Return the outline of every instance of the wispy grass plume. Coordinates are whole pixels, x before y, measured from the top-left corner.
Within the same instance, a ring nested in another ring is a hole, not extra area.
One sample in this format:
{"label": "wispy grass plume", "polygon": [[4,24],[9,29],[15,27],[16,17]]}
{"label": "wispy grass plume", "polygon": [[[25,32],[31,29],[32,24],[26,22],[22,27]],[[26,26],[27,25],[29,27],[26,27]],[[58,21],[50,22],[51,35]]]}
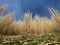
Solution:
{"label": "wispy grass plume", "polygon": [[[31,13],[25,13],[24,15],[24,19],[22,21],[18,20],[20,21],[15,21],[13,14],[14,13],[8,13],[7,15],[3,16],[2,17],[0,20],[0,34],[3,35],[16,35],[23,34],[21,35],[30,34],[39,34],[39,35],[43,33],[43,34],[46,33],[60,33],[60,14],[56,9],[50,8],[49,7],[49,11],[51,15],[51,18],[43,17],[41,17],[36,14],[34,17],[35,18],[33,18]],[[0,14],[1,16],[3,12],[6,8],[6,5],[4,5],[0,7]]]}

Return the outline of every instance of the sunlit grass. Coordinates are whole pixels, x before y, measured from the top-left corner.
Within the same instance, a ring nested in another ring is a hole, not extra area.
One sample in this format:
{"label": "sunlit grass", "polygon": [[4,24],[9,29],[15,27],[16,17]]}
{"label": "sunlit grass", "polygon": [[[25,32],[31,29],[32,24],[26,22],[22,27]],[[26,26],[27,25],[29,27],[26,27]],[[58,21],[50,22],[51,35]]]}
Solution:
{"label": "sunlit grass", "polygon": [[58,44],[56,45],[60,45],[60,35],[59,35],[55,33],[56,34],[50,34],[38,35],[40,36],[36,35],[25,35],[13,36],[6,36],[0,37],[0,45],[2,44],[3,45],[50,45],[48,44],[53,45],[54,43],[54,45]]}
{"label": "sunlit grass", "polygon": [[6,5],[2,5],[0,8],[0,45],[45,45],[43,44],[48,45],[49,44],[54,45],[52,44],[56,45],[54,44],[60,45],[60,14],[56,9],[54,10],[53,8],[49,8],[49,11],[51,15],[51,18],[43,17],[38,16],[37,14],[33,17],[32,18],[32,13],[28,12],[24,14],[24,18],[21,22],[21,20],[16,21],[13,13],[8,13],[8,14],[3,16],[3,12],[6,11],[7,6]]}

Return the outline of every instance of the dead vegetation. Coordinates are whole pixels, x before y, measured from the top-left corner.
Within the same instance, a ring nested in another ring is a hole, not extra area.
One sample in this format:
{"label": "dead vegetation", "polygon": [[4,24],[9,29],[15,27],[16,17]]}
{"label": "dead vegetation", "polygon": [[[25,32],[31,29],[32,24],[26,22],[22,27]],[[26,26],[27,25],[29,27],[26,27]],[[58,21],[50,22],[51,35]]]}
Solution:
{"label": "dead vegetation", "polygon": [[22,21],[18,20],[20,21],[15,21],[13,13],[8,13],[7,15],[3,16],[3,10],[4,12],[7,7],[6,5],[2,5],[0,8],[0,16],[1,14],[0,18],[1,16],[0,23],[0,34],[3,35],[14,35],[25,34],[23,35],[28,34],[36,34],[49,33],[60,33],[60,13],[56,10],[52,9],[54,8],[49,8],[49,11],[51,15],[51,18],[50,19],[46,17],[41,17],[36,14],[33,19],[31,12],[30,14],[29,12],[24,14],[24,19]]}

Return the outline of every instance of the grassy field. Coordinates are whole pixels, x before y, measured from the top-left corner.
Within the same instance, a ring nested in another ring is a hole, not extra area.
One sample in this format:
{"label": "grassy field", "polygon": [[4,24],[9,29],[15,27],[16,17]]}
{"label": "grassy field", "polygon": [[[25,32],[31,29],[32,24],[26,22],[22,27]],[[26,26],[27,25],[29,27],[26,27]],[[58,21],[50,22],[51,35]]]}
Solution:
{"label": "grassy field", "polygon": [[17,21],[16,21],[14,17],[14,13],[8,13],[7,15],[3,15],[3,12],[6,10],[7,6],[8,5],[2,5],[0,8],[0,45],[60,45],[60,13],[56,10],[52,9],[54,8],[49,8],[50,14],[51,14],[51,18],[50,19],[46,17],[41,17],[37,15],[36,14],[33,18],[32,15],[30,12],[25,13],[24,18],[21,22],[21,20]]}
{"label": "grassy field", "polygon": [[28,35],[24,35],[12,36],[0,36],[0,45],[60,45],[60,34],[50,34],[38,35],[34,35],[30,34],[32,35],[29,34]]}

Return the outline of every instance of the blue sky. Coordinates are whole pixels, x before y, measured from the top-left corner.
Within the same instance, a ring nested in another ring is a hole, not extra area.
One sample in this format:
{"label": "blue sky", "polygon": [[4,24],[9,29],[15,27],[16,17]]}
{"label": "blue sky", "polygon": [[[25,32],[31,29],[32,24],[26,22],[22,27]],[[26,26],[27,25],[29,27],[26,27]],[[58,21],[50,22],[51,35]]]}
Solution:
{"label": "blue sky", "polygon": [[28,11],[30,11],[33,15],[33,17],[35,13],[36,15],[36,13],[40,15],[41,16],[45,16],[50,17],[50,15],[48,11],[48,7],[51,7],[58,10],[59,12],[60,10],[60,0],[1,0],[0,3],[0,5],[3,4],[3,3],[8,5],[8,9],[3,13],[6,14],[6,13],[15,11],[16,13],[15,12],[17,21],[19,19],[23,19],[23,14]]}

